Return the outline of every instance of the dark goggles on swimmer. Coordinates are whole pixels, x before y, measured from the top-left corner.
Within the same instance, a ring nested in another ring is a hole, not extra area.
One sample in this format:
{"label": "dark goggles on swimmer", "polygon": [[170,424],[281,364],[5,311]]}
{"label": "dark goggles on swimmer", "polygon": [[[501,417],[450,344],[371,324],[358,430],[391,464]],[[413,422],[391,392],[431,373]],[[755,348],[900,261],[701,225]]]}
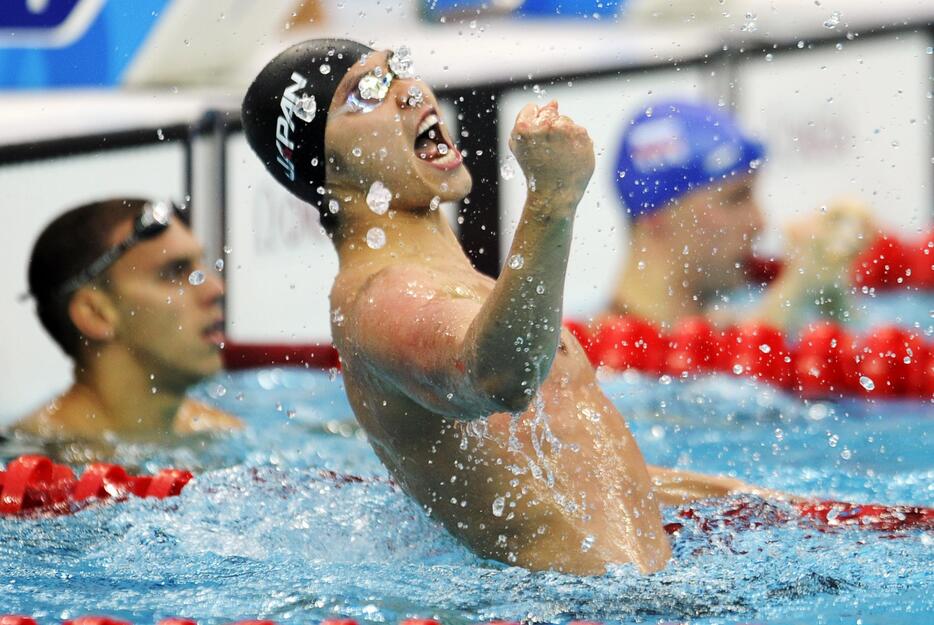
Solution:
{"label": "dark goggles on swimmer", "polygon": [[111,247],[79,273],[62,284],[56,291],[56,296],[62,298],[66,297],[84,285],[98,277],[131,248],[142,241],[156,237],[167,229],[175,206],[171,202],[158,201],[145,204],[142,214],[134,220],[132,233],[128,237]]}

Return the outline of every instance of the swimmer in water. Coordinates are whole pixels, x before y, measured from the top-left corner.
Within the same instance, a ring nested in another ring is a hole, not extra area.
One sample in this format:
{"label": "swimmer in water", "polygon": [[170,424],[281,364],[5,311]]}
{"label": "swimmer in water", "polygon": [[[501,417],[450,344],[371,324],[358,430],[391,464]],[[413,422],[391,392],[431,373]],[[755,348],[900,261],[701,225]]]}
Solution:
{"label": "swimmer in water", "polygon": [[473,184],[429,87],[416,78],[408,50],[376,51],[347,40],[314,40],[291,47],[266,65],[249,89],[242,108],[246,138],[271,174],[298,197],[317,206],[340,259],[340,269],[330,296],[333,338],[341,355],[345,388],[356,416],[376,452],[403,489],[458,538],[481,556],[533,569],[553,569],[582,574],[600,574],[611,564],[632,563],[645,573],[662,569],[672,556],[658,506],[753,489],[737,480],[648,467],[623,417],[604,394],[580,345],[562,326],[562,296],[575,211],[593,170],[595,156],[587,131],[559,112],[557,103],[523,108],[511,133],[510,147],[532,185],[506,266],[496,281],[474,270],[437,205],[442,202],[461,200]]}
{"label": "swimmer in water", "polygon": [[786,233],[785,267],[763,295],[756,308],[749,310],[731,310],[727,300],[736,290],[748,282],[747,265],[757,233],[762,229],[765,220],[755,195],[760,166],[764,165],[764,146],[745,134],[730,115],[714,107],[691,102],[663,101],[643,108],[627,126],[619,149],[615,185],[630,224],[629,247],[607,313],[619,315],[632,314],[656,323],[671,325],[684,316],[705,315],[721,324],[753,319],[785,329],[802,321],[796,316],[813,309],[816,301],[827,314],[838,315],[844,310],[851,263],[869,241],[873,226],[869,210],[856,200],[839,200],[825,210],[793,223]]}
{"label": "swimmer in water", "polygon": [[[46,439],[100,441],[109,436],[138,441],[161,441],[174,436],[239,426],[238,419],[184,396],[188,387],[221,370],[220,344],[223,338],[222,285],[218,277],[203,265],[201,245],[167,202],[120,198],[90,203],[65,212],[46,227],[34,245],[29,266],[29,288],[41,324],[74,364],[74,382],[66,391],[14,425],[12,431]],[[196,285],[189,278],[197,270],[205,279]]]}

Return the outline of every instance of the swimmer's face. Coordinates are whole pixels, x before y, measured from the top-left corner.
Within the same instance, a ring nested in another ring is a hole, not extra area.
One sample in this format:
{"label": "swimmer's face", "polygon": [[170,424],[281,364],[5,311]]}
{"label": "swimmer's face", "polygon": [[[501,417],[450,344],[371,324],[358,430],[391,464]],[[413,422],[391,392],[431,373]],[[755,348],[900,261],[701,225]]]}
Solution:
{"label": "swimmer's face", "polygon": [[[112,341],[127,349],[144,370],[154,374],[153,386],[190,385],[218,371],[221,367],[220,344],[223,339],[222,283],[214,272],[204,266],[202,248],[190,230],[174,217],[166,231],[153,239],[135,245],[111,267],[105,276],[105,290],[116,311]],[[112,243],[119,242],[130,234],[131,223],[126,223],[112,234]],[[204,272],[205,280],[199,285],[190,285],[189,276],[195,271]]]}
{"label": "swimmer's face", "polygon": [[[472,182],[456,148],[449,129],[441,118],[439,105],[430,88],[420,80],[394,77],[382,99],[361,97],[360,81],[377,70],[388,72],[389,51],[372,52],[362,63],[355,63],[340,82],[330,108],[326,131],[326,144],[328,157],[327,180],[333,186],[345,186],[365,192],[373,182],[380,181],[394,194],[391,207],[397,210],[427,208],[435,196],[444,201],[457,201],[469,193]],[[413,93],[420,94],[420,102],[413,100]]]}
{"label": "swimmer's face", "polygon": [[764,225],[761,209],[754,197],[756,174],[726,180],[695,191],[682,198],[673,214],[677,222],[672,229],[677,235],[677,248],[682,250],[686,247],[685,261],[700,270],[696,276],[705,290],[727,290],[741,285],[745,279],[743,265],[751,254],[753,241]]}

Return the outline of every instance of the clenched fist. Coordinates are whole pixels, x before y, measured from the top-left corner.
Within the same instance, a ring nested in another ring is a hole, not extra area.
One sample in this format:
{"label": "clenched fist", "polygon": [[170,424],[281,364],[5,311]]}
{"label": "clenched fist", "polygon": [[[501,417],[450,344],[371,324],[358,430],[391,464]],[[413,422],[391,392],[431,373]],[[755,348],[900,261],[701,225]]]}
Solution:
{"label": "clenched fist", "polygon": [[557,102],[553,101],[541,107],[531,104],[524,107],[518,115],[508,144],[528,181],[530,196],[542,199],[540,206],[551,210],[575,209],[583,194],[594,170],[595,160],[593,144],[586,130],[566,116],[559,114]]}

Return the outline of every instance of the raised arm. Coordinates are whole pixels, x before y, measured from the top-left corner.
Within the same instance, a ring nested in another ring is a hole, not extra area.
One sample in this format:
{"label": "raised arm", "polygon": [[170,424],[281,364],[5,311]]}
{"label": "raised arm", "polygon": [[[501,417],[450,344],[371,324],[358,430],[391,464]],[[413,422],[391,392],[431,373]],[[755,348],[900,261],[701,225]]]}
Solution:
{"label": "raised arm", "polygon": [[593,145],[586,130],[558,112],[557,103],[553,101],[543,107],[528,105],[519,113],[510,140],[510,147],[525,174],[528,185],[528,196],[506,263],[492,293],[470,326],[465,341],[468,368],[480,391],[494,398],[511,411],[524,409],[551,368],[560,339],[564,286],[575,212],[594,169]]}
{"label": "raised arm", "polygon": [[394,265],[374,277],[356,300],[354,317],[357,327],[350,334],[366,338],[365,361],[412,399],[435,412],[462,419],[484,418],[493,412],[524,410],[550,369],[560,340],[563,292],[574,214],[594,168],[593,145],[585,130],[558,112],[556,102],[543,107],[527,106],[519,114],[509,143],[529,183],[529,193],[506,265],[487,300],[448,297],[438,293],[438,285],[445,282],[445,276],[425,267]]}

